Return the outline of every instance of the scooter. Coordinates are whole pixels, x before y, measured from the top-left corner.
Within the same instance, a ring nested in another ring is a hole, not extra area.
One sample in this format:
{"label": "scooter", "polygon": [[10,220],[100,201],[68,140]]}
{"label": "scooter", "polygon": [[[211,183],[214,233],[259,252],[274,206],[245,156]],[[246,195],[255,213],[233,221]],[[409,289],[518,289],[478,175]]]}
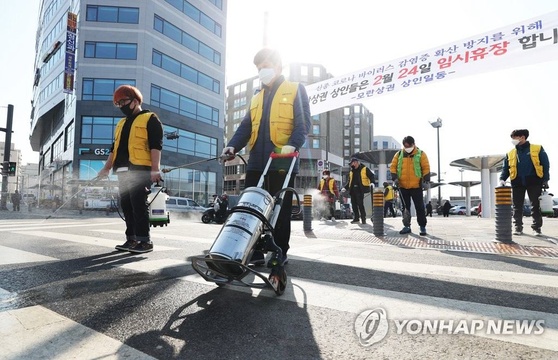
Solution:
{"label": "scooter", "polygon": [[[196,256],[191,258],[193,269],[207,281],[216,283],[219,287],[228,284],[232,285],[259,288],[272,288],[278,296],[283,294],[287,283],[287,275],[282,262],[282,250],[274,241],[275,225],[278,219],[281,208],[282,200],[286,191],[292,191],[299,203],[299,197],[295,190],[288,185],[295,163],[300,153],[296,152],[291,154],[271,154],[257,186],[245,189],[241,194],[237,205],[230,210],[230,214],[206,256]],[[281,190],[273,196],[263,188],[265,177],[273,160],[280,158],[291,158],[291,163]],[[271,270],[269,274],[261,273],[248,266],[250,259],[255,251],[271,252],[272,256],[268,263]]]}

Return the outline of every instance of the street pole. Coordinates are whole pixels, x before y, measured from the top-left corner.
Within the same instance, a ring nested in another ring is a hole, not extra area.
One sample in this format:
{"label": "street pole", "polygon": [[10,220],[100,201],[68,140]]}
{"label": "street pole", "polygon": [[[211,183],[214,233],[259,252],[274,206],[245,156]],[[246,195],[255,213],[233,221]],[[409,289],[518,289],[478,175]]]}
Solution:
{"label": "street pole", "polygon": [[[10,161],[11,143],[12,126],[13,122],[13,116],[14,106],[9,103],[7,114],[7,123],[5,129],[1,128],[0,127],[0,131],[5,131],[5,144],[3,164],[2,179],[2,194],[0,206],[0,210],[7,210],[8,183],[8,169],[6,168]],[[17,183],[17,177],[16,180]]]}
{"label": "street pole", "polygon": [[[440,126],[438,127],[437,128],[437,158],[438,164],[438,179],[440,183],[441,181],[440,179],[441,175],[440,156],[440,138],[439,131],[441,126],[441,119],[440,121]],[[441,197],[441,184],[439,184],[438,189],[438,206],[440,205],[442,200]]]}

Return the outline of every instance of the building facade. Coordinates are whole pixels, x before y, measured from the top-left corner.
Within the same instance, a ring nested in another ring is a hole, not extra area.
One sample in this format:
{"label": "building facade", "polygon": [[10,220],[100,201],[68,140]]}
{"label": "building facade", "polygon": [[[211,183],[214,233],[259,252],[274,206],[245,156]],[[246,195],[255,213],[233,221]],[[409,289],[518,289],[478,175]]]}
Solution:
{"label": "building facade", "polygon": [[35,78],[33,92],[30,136],[32,148],[40,153],[39,168],[41,184],[61,186],[56,195],[66,198],[74,193],[78,184],[88,183],[102,167],[112,146],[114,127],[123,116],[112,102],[112,94],[117,87],[123,84],[135,85],[142,93],[144,98],[142,108],[155,112],[163,122],[165,134],[161,163],[162,167],[175,167],[196,163],[164,174],[165,184],[171,195],[190,197],[206,204],[212,193],[220,191],[222,167],[214,160],[223,144],[223,133],[225,78],[226,0],[197,1],[193,0],[168,0],[148,1],[118,0],[94,1],[42,0],[36,42]]}
{"label": "building facade", "polygon": [[[344,181],[349,169],[348,164],[353,153],[372,149],[373,127],[373,115],[361,103],[348,106],[317,115],[313,115],[311,119],[312,125],[306,142],[300,151],[300,161],[299,172],[295,184],[295,188],[299,194],[305,194],[307,189],[316,189],[323,169],[329,169],[333,178],[337,180],[340,186]],[[226,143],[232,137],[246,113],[252,96],[260,86],[259,80],[256,76],[228,86],[227,97],[225,131]],[[304,84],[312,84],[332,77],[322,65],[301,63],[295,63],[284,66],[283,73],[286,79]],[[239,194],[244,188],[245,166],[242,160],[237,157],[225,164],[224,189],[228,194]],[[246,147],[238,153],[247,161],[249,156]]]}

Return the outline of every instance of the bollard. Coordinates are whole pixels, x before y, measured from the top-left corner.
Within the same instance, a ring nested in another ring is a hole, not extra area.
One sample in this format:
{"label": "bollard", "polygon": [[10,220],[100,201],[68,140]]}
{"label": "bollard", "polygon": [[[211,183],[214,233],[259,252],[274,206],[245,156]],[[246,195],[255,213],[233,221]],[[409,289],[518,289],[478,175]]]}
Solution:
{"label": "bollard", "polygon": [[377,189],[374,190],[372,198],[373,206],[372,211],[373,233],[376,236],[385,236],[384,229],[384,195],[382,189]]}
{"label": "bollard", "polygon": [[497,241],[505,243],[512,243],[512,191],[511,187],[504,186],[495,188],[495,232]]}
{"label": "bollard", "polygon": [[312,229],[312,195],[304,195],[303,202],[303,230],[306,231],[311,231]]}

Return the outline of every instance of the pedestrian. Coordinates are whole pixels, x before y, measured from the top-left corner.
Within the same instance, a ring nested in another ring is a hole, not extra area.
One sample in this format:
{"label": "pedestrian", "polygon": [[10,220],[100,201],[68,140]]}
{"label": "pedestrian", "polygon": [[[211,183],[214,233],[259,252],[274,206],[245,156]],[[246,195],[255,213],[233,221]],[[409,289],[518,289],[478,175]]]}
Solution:
{"label": "pedestrian", "polygon": [[366,224],[366,213],[364,205],[364,194],[370,192],[375,179],[374,173],[368,168],[362,164],[360,162],[356,157],[352,157],[349,163],[351,169],[348,178],[348,183],[343,187],[342,192],[349,191],[352,207],[354,217],[352,223],[359,223],[359,217],[363,224]]}
{"label": "pedestrian", "polygon": [[432,217],[432,215],[433,209],[432,204],[430,200],[426,206],[426,216],[428,216]]}
{"label": "pedestrian", "polygon": [[482,215],[482,203],[479,203],[477,209],[477,217],[481,217]]}
{"label": "pedestrian", "polygon": [[[311,123],[309,100],[304,86],[299,83],[287,81],[282,74],[282,61],[279,53],[275,49],[264,48],[255,55],[253,62],[257,69],[262,88],[253,97],[250,105],[243,119],[235,133],[222,152],[222,156],[232,156],[248,145],[250,154],[246,170],[245,188],[257,186],[259,180],[272,152],[284,154],[288,154],[297,151],[304,145]],[[285,265],[288,261],[287,253],[289,246],[291,224],[292,192],[287,190],[284,194],[280,212],[275,228],[274,238],[275,242],[282,250],[282,258],[280,262]],[[275,195],[282,188],[291,159],[276,159],[272,163],[264,180],[264,187],[270,194]],[[260,251],[255,251],[249,263],[257,266],[265,263],[264,254]],[[288,187],[293,187],[299,167],[298,159],[288,182]]]}
{"label": "pedestrian", "polygon": [[387,217],[388,211],[390,212],[392,217],[396,217],[396,216],[393,203],[395,196],[395,191],[392,185],[391,186],[388,182],[384,182],[383,184],[384,188],[384,218]]}
{"label": "pedestrian", "polygon": [[147,200],[147,196],[153,183],[161,181],[160,161],[163,142],[163,127],[157,115],[151,111],[142,109],[143,96],[137,87],[129,85],[120,85],[113,94],[114,105],[119,108],[125,117],[121,119],[115,127],[114,140],[104,167],[98,173],[99,177],[106,177],[112,169],[118,178],[120,203],[122,208],[126,224],[126,241],[121,245],[115,246],[118,251],[129,251],[133,253],[146,253],[153,250],[153,244],[150,238],[150,227]]}
{"label": "pedestrian", "polygon": [[[403,140],[403,149],[399,150],[393,157],[390,168],[392,179],[399,188],[405,210],[410,214],[411,198],[416,210],[417,222],[420,228],[420,235],[423,236],[427,234],[426,227],[427,223],[423,198],[423,186],[427,186],[430,181],[430,167],[428,158],[425,152],[420,149],[415,145],[415,139],[411,136],[406,136]],[[403,228],[399,234],[406,234],[411,233],[411,217],[403,215]]]}
{"label": "pedestrian", "polygon": [[16,191],[11,195],[11,199],[13,206],[13,211],[20,211],[20,209],[21,195],[18,190],[14,190]]}
{"label": "pedestrian", "polygon": [[528,129],[518,129],[511,132],[512,143],[515,147],[508,152],[504,161],[502,172],[500,176],[500,185],[505,187],[505,182],[509,177],[511,182],[513,209],[514,235],[523,235],[523,209],[525,196],[526,192],[531,204],[531,215],[533,220],[531,227],[535,236],[542,236],[541,230],[543,223],[539,198],[543,190],[548,188],[549,174],[549,159],[547,154],[541,145],[532,144],[528,141],[529,133]]}
{"label": "pedestrian", "polygon": [[449,212],[452,206],[448,199],[446,200],[443,206],[443,216],[445,217],[449,217]]}
{"label": "pedestrian", "polygon": [[338,188],[337,183],[330,175],[330,171],[326,169],[322,173],[322,178],[319,183],[318,188],[322,196],[327,207],[327,219],[335,221],[335,216],[334,218],[335,210],[335,202],[339,197],[339,192]]}

